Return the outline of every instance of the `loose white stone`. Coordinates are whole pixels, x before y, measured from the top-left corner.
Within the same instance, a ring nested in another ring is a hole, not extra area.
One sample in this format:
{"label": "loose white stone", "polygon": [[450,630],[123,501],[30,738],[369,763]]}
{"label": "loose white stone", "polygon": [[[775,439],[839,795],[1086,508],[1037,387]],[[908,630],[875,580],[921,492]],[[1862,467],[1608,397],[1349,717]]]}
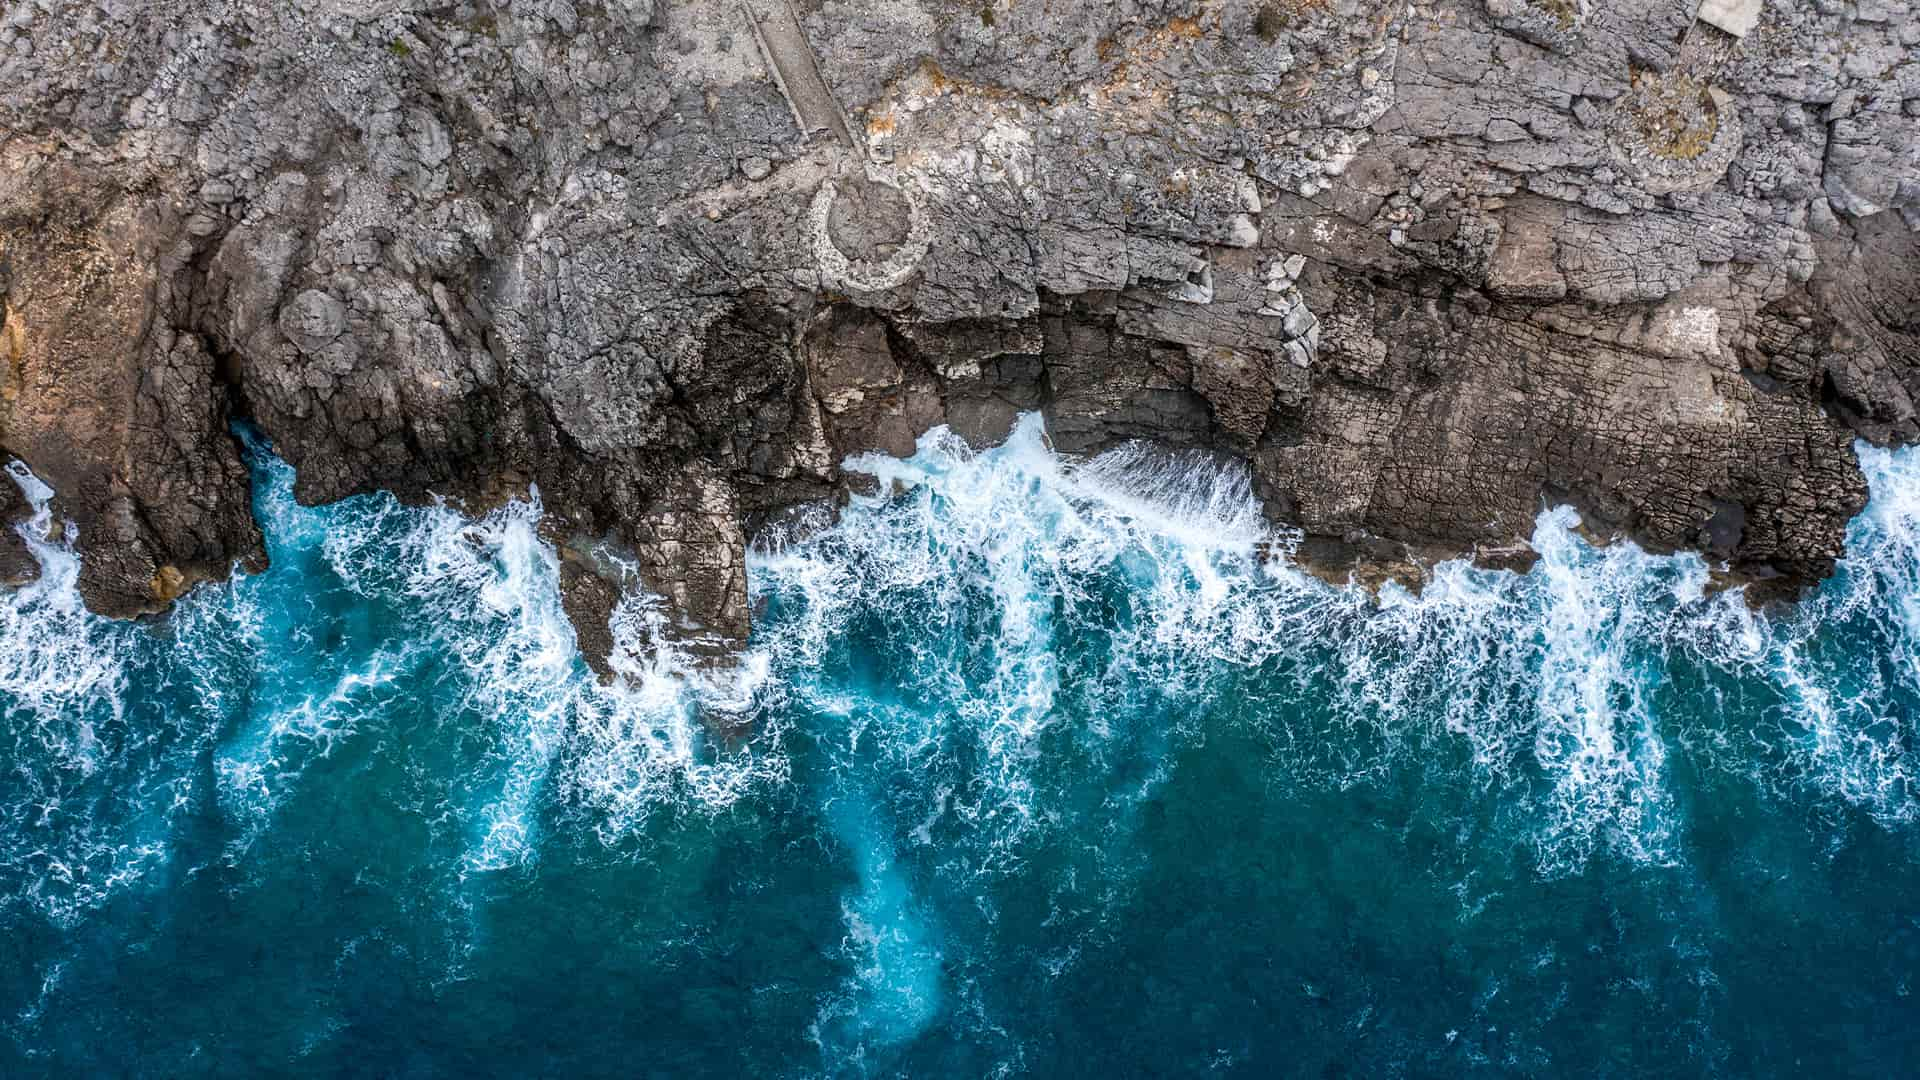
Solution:
{"label": "loose white stone", "polygon": [[1703,0],[1697,18],[1736,37],[1743,37],[1753,29],[1759,17],[1763,4],[1762,0]]}

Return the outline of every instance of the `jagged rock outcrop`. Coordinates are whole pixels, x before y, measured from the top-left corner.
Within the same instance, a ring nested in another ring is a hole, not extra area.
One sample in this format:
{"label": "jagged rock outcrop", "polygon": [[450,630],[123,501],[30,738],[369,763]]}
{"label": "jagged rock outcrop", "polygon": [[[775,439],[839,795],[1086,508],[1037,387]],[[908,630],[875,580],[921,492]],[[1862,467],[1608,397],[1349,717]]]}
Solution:
{"label": "jagged rock outcrop", "polygon": [[1688,0],[1057,0],[1053,3],[571,0],[309,0],[250,6],[210,0],[15,0],[0,27],[0,291],[6,296],[0,448],[41,472],[80,531],[88,602],[116,615],[158,609],[192,583],[261,557],[230,418],[254,422],[298,470],[298,497],[317,502],[375,489],[482,505],[538,486],[568,567],[570,611],[591,624],[626,586],[666,596],[679,635],[718,651],[746,634],[743,546],[749,531],[839,490],[847,454],[904,451],[934,423],[989,441],[1023,409],[1045,409],[1056,444],[1080,452],[1136,436],[1244,455],[1273,515],[1305,529],[1311,554],[1336,565],[1512,551],[1543,501],[1573,501],[1595,525],[1661,548],[1702,548],[1778,596],[1829,573],[1865,491],[1849,442],[1913,440],[1920,366],[1920,17],[1904,2],[1716,0],[1704,22]]}

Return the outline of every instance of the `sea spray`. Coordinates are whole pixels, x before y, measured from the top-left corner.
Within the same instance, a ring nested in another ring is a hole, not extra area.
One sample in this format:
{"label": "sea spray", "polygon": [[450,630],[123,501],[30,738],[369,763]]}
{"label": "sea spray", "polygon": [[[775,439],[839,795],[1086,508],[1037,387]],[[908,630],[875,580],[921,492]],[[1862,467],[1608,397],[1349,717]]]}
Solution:
{"label": "sea spray", "polygon": [[[559,600],[557,555],[536,531],[543,512],[537,491],[473,520],[441,505],[408,509],[381,495],[322,509],[299,508],[291,499],[291,471],[271,457],[261,457],[263,518],[285,522],[289,535],[320,538],[325,568],[310,568],[291,583],[308,591],[332,581],[353,598],[332,615],[336,644],[340,626],[377,625],[386,636],[380,650],[424,651],[433,687],[430,723],[461,745],[462,771],[444,797],[471,831],[462,873],[515,867],[535,856],[542,805],[580,804],[592,812],[592,825],[610,840],[638,827],[657,809],[689,806],[711,811],[782,775],[777,755],[764,742],[728,755],[715,746],[699,719],[707,707],[724,708],[738,696],[752,662],[730,672],[704,672],[661,631],[655,598],[637,594],[624,600],[614,616],[616,682],[603,686],[587,674]],[[365,624],[360,611],[393,613]]]}

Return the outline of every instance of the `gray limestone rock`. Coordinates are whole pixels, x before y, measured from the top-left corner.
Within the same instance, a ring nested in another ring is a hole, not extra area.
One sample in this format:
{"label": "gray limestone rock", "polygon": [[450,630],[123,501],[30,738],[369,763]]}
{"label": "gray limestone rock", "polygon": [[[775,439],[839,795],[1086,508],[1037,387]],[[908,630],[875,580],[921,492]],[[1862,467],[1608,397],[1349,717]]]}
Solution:
{"label": "gray limestone rock", "polygon": [[937,423],[984,442],[1034,408],[1069,453],[1141,437],[1246,456],[1270,513],[1307,531],[1309,552],[1382,564],[1521,546],[1541,504],[1569,500],[1595,525],[1664,549],[1698,547],[1778,596],[1829,573],[1865,491],[1849,442],[1913,440],[1920,383],[1920,61],[1910,20],[1805,0],[1691,6],[1659,0],[1057,0],[1049,5],[756,0],[231,4],[216,0],[81,0],[18,6],[0,63],[0,452],[31,464],[79,527],[87,602],[114,615],[161,609],[188,586],[264,558],[229,420],[250,419],[297,469],[297,496],[312,503],[377,489],[480,508],[538,486],[556,536],[621,558],[569,562],[564,582],[585,651],[605,657],[605,617],[624,588],[664,596],[670,633],[717,655],[746,635],[745,526],[832,501],[851,453],[902,453]]}

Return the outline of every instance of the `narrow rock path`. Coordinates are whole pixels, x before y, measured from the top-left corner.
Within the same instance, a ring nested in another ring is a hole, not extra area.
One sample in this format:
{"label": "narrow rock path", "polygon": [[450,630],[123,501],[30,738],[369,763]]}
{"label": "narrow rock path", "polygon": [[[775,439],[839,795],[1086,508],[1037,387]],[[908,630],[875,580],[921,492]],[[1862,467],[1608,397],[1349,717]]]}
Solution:
{"label": "narrow rock path", "polygon": [[850,127],[820,72],[816,58],[789,0],[743,0],[742,9],[752,26],[761,49],[803,132],[812,140],[825,133],[850,150],[857,148]]}

